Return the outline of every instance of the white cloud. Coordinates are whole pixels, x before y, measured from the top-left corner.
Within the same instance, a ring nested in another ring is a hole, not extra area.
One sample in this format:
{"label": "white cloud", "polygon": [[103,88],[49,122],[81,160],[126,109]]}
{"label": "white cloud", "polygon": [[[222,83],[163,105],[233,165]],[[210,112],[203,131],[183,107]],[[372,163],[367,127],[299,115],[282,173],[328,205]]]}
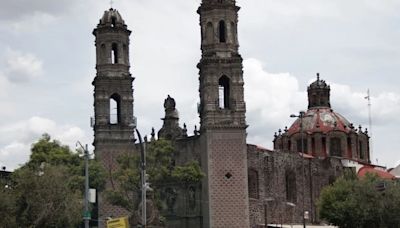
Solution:
{"label": "white cloud", "polygon": [[247,121],[249,125],[249,142],[264,145],[271,146],[273,132],[285,126],[285,123],[290,123],[290,114],[298,111],[306,107],[306,93],[300,90],[298,80],[292,75],[288,73],[270,73],[264,70],[262,64],[258,59],[248,59],[244,61],[245,87],[245,97],[247,108]]}
{"label": "white cloud", "polygon": [[[295,121],[288,116],[291,114],[307,108],[307,93],[299,88],[299,83],[296,77],[288,73],[271,73],[264,69],[261,62],[256,59],[248,59],[244,61],[245,83],[245,96],[247,107],[247,121],[249,125],[248,132],[248,143],[257,144],[264,146],[271,149],[272,147],[273,133],[280,128],[289,127]],[[379,158],[380,164],[392,166],[391,157],[397,160],[400,158],[395,152],[400,145],[395,138],[398,137],[396,126],[400,125],[398,117],[400,114],[400,94],[393,92],[383,92],[375,94],[371,92],[373,128],[373,136],[372,140],[373,154],[374,159]],[[365,128],[368,128],[368,111],[367,100],[365,99],[366,91],[356,91],[350,86],[327,81],[331,86],[331,100],[332,108],[337,112],[341,114],[356,126],[360,124]],[[310,79],[309,83],[316,79]]]}
{"label": "white cloud", "polygon": [[0,163],[2,167],[5,166],[8,170],[12,170],[18,167],[26,162],[29,158],[29,153],[26,152],[30,150],[30,145],[25,144],[18,142],[13,142],[0,149]]}
{"label": "white cloud", "polygon": [[11,170],[16,168],[21,164],[25,163],[29,158],[31,145],[39,139],[43,133],[47,133],[51,135],[53,139],[57,139],[62,143],[70,146],[71,149],[74,149],[78,140],[82,142],[89,142],[90,139],[83,130],[76,126],[65,124],[58,124],[54,121],[43,117],[34,116],[27,120],[22,121],[4,126],[0,126],[0,134],[2,137],[0,140],[0,165],[6,166]]}
{"label": "white cloud", "polygon": [[11,22],[3,22],[5,23],[9,23],[9,28],[13,29],[11,31],[18,34],[18,33],[25,32],[39,32],[44,30],[47,26],[56,21],[56,16],[47,13],[41,12],[34,12],[33,14],[28,17],[24,17],[19,20],[18,20]]}
{"label": "white cloud", "polygon": [[[367,96],[367,91],[363,92],[357,91],[353,91],[350,86],[335,83],[331,83],[331,99],[333,108],[341,111],[339,112],[348,112],[350,116],[360,122],[356,124],[362,124],[366,125],[368,122],[368,102],[365,97]],[[399,122],[398,117],[400,114],[400,94],[393,92],[382,92],[374,95],[374,91],[371,91],[371,116],[373,120],[373,124],[382,125],[387,125]]]}
{"label": "white cloud", "polygon": [[6,56],[6,69],[4,73],[8,80],[12,82],[18,83],[23,82],[28,82],[33,79],[43,74],[43,62],[39,59],[33,54],[29,53],[24,53],[14,50],[8,49]]}
{"label": "white cloud", "polygon": [[52,15],[61,14],[67,12],[79,1],[75,0],[56,0],[58,1],[50,0],[38,0],[34,1],[30,0],[14,0],[10,1],[6,1],[2,2],[2,7],[0,7],[0,20],[6,21],[14,21],[19,20],[22,18],[28,18],[36,13],[54,14]]}

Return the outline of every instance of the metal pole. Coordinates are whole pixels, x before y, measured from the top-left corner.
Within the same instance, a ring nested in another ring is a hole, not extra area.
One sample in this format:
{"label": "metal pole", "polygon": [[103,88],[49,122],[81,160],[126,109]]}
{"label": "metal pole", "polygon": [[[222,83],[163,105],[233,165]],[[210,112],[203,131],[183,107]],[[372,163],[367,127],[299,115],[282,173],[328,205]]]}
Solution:
{"label": "metal pole", "polygon": [[141,177],[142,197],[142,227],[144,228],[147,226],[146,203],[146,159],[145,155],[146,157],[145,145],[138,130],[139,129],[135,129],[138,136],[139,141],[141,150]]}
{"label": "metal pole", "polygon": [[88,165],[89,156],[88,145],[86,144],[84,148],[80,141],[77,141],[76,146],[78,146],[78,145],[83,149],[84,153],[84,157],[85,175],[85,179],[84,204],[84,215],[83,213],[84,226],[85,228],[89,228],[89,222],[91,218],[89,210],[89,168],[88,170],[89,163]]}
{"label": "metal pole", "polygon": [[305,111],[301,111],[299,115],[300,119],[300,123],[301,141],[301,154],[302,152],[301,163],[303,172],[302,179],[303,189],[302,193],[303,197],[302,204],[303,228],[306,228],[305,215],[304,217],[305,207],[305,177],[304,158],[304,144],[303,125],[303,119],[305,115]]}
{"label": "metal pole", "polygon": [[89,209],[89,172],[88,168],[89,164],[88,165],[89,155],[88,146],[86,143],[84,152],[85,164],[85,198],[84,207],[85,212],[84,217],[84,222],[85,228],[89,228],[89,220],[90,222]]}

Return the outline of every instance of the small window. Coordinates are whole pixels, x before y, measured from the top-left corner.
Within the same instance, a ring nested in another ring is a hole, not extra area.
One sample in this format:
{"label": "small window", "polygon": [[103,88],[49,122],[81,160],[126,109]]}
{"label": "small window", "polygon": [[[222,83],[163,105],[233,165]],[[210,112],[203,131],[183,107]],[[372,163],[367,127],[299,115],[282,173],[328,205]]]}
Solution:
{"label": "small window", "polygon": [[258,173],[256,170],[250,169],[248,175],[248,185],[249,197],[251,198],[255,198],[255,199],[259,198],[259,190],[258,177]]}
{"label": "small window", "polygon": [[297,139],[296,144],[297,142],[297,148],[298,152],[304,153],[308,153],[307,140],[308,139],[305,138],[301,139]]}
{"label": "small window", "polygon": [[218,89],[219,95],[219,107],[222,109],[229,109],[230,93],[229,77],[223,76],[219,79],[219,85]]}
{"label": "small window", "polygon": [[286,200],[289,202],[295,203],[297,201],[297,197],[296,192],[297,194],[296,187],[296,177],[294,172],[292,171],[286,171],[285,180]]}
{"label": "small window", "polygon": [[322,137],[322,151],[325,156],[326,154],[326,138],[324,137]]}
{"label": "small window", "polygon": [[225,43],[226,41],[226,26],[224,21],[222,19],[219,23],[219,39],[220,43]]}
{"label": "small window", "polygon": [[118,94],[114,94],[110,97],[109,104],[109,109],[110,107],[109,114],[109,123],[112,124],[119,124],[120,120],[120,97]]}
{"label": "small window", "polygon": [[213,26],[211,22],[209,22],[208,24],[207,22],[206,31],[206,43],[209,44],[213,43],[214,41],[214,30]]}
{"label": "small window", "polygon": [[236,27],[234,23],[232,21],[230,26],[231,34],[231,42],[235,43],[236,42],[236,38],[235,38],[237,34],[236,31]]}
{"label": "small window", "polygon": [[111,19],[111,27],[115,27],[116,25],[116,19],[117,18],[113,17]]}
{"label": "small window", "polygon": [[336,137],[335,138],[331,138],[330,143],[330,155],[333,156],[341,157],[342,156],[341,143],[341,139]]}
{"label": "small window", "polygon": [[117,44],[115,43],[112,44],[111,55],[111,63],[114,64],[118,63],[118,51]]}
{"label": "small window", "polygon": [[364,159],[365,158],[363,149],[363,145],[361,141],[359,143],[359,149],[360,159]]}
{"label": "small window", "polygon": [[352,144],[351,139],[349,136],[347,139],[347,143],[348,157],[351,158],[352,156],[353,151],[352,150]]}

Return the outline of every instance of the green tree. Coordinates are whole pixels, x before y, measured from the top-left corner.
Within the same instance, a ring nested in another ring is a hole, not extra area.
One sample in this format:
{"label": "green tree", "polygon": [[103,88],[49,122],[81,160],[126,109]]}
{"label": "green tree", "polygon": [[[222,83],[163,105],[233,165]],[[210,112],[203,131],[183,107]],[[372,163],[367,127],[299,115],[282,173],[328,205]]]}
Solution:
{"label": "green tree", "polygon": [[0,227],[14,227],[16,226],[15,222],[15,198],[11,189],[9,181],[5,179],[0,179]]}
{"label": "green tree", "polygon": [[359,228],[400,227],[400,220],[397,215],[400,208],[400,188],[397,182],[389,181],[385,181],[376,176],[368,175],[360,180],[353,176],[345,176],[338,179],[334,184],[323,189],[318,202],[318,208],[320,217],[332,224],[345,228]]}
{"label": "green tree", "polygon": [[[14,171],[11,178],[12,184],[8,191],[0,193],[1,194],[7,194],[11,200],[10,202],[0,200],[0,205],[3,204],[9,209],[10,219],[10,224],[14,223],[19,227],[75,227],[82,221],[83,201],[84,179],[84,162],[81,156],[83,151],[71,151],[68,146],[62,145],[58,140],[52,140],[49,135],[45,134],[36,142],[32,146],[30,160],[20,168]],[[100,164],[96,160],[91,160],[89,165],[90,179],[90,187],[100,189],[104,188],[105,182],[105,173]]]}
{"label": "green tree", "polygon": [[[146,171],[148,175],[148,182],[150,182],[154,192],[156,203],[160,206],[158,197],[160,193],[160,189],[165,185],[173,183],[184,185],[199,183],[204,175],[201,170],[199,163],[195,161],[192,161],[182,165],[175,165],[173,161],[175,149],[171,141],[160,139],[159,140],[151,142],[147,144],[146,157],[147,164]],[[121,155],[117,160],[119,165],[117,170],[113,173],[111,182],[113,189],[107,192],[108,199],[113,204],[124,208],[130,212],[134,212],[137,208],[141,188],[140,183],[140,153],[138,149],[135,153]]]}
{"label": "green tree", "polygon": [[16,201],[16,222],[19,227],[75,227],[81,221],[82,203],[82,192],[73,188],[73,176],[70,175],[68,167],[59,165],[57,166],[48,165],[38,172],[34,172],[34,170],[23,168],[16,171],[13,178],[16,182],[13,190]]}
{"label": "green tree", "polygon": [[[73,188],[79,188],[82,192],[84,189],[84,167],[83,150],[72,151],[68,146],[62,144],[56,140],[52,140],[48,134],[44,134],[37,142],[32,145],[30,159],[22,168],[27,168],[38,171],[42,167],[46,165],[59,166],[65,166],[68,170],[73,180],[71,184]],[[97,160],[93,159],[89,161],[89,171],[90,187],[100,190],[104,189],[106,174],[100,163]]]}

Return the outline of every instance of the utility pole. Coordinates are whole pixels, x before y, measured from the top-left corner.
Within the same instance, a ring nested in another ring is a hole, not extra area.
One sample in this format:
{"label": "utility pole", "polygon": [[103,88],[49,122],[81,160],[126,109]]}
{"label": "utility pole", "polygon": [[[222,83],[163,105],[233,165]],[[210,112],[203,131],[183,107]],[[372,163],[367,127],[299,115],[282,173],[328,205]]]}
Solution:
{"label": "utility pole", "polygon": [[83,214],[84,226],[85,228],[89,228],[89,224],[91,217],[89,209],[89,168],[88,170],[89,164],[88,165],[89,159],[89,155],[88,146],[86,143],[85,148],[78,140],[77,145],[78,145],[83,149],[84,153],[85,174],[85,180],[84,205],[84,216]]}

